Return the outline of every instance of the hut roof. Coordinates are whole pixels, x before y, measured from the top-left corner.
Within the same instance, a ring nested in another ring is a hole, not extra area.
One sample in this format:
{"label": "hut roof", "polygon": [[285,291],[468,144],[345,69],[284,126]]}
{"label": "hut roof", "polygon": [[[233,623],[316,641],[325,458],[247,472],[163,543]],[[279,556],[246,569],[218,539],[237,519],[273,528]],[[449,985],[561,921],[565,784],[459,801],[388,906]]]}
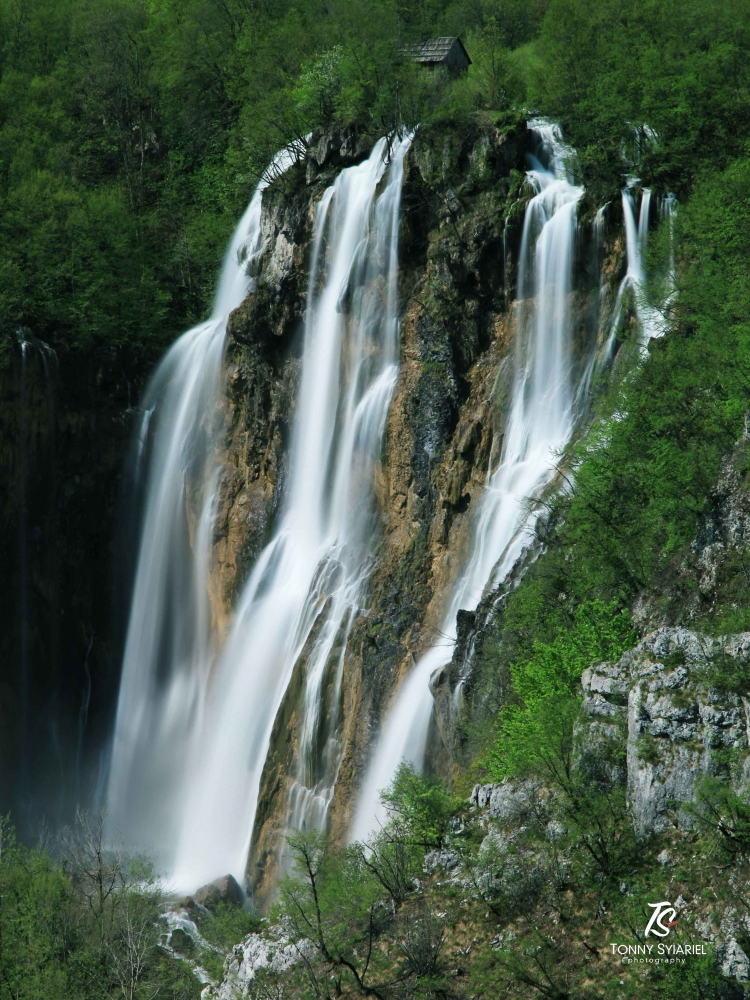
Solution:
{"label": "hut roof", "polygon": [[448,63],[453,48],[457,44],[466,61],[466,65],[471,65],[471,60],[459,36],[443,36],[436,38],[428,39],[409,46],[408,50],[413,60],[425,64]]}

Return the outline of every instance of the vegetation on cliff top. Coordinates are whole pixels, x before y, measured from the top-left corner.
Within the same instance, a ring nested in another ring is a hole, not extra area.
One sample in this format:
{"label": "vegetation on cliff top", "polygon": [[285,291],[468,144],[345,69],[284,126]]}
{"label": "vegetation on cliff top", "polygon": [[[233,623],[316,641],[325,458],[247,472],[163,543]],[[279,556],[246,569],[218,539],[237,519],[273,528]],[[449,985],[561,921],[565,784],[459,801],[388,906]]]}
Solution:
{"label": "vegetation on cliff top", "polygon": [[[692,0],[688,2],[528,0],[262,0],[192,0],[188,4],[157,0],[3,0],[0,4],[0,332],[7,338],[22,326],[59,348],[125,348],[152,359],[188,324],[206,315],[225,242],[257,178],[277,147],[313,129],[352,123],[377,133],[435,118],[448,120],[522,104],[559,118],[577,148],[589,187],[603,195],[620,185],[622,147],[633,144],[633,126],[648,125],[660,138],[642,160],[643,177],[684,194],[705,167],[722,167],[744,150],[750,131],[747,58],[750,11],[742,0]],[[466,77],[452,82],[409,63],[403,45],[411,39],[438,34],[461,34],[474,61]]]}

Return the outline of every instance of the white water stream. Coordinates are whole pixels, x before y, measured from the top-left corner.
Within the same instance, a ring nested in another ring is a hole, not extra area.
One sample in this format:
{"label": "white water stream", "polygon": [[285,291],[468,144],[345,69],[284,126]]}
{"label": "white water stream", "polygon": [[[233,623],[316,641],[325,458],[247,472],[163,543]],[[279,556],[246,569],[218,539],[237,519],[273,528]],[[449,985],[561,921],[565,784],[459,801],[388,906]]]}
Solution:
{"label": "white water stream", "polygon": [[379,792],[390,784],[402,759],[422,767],[433,706],[429,683],[432,675],[451,661],[458,610],[476,608],[484,592],[497,586],[514,566],[528,542],[527,530],[534,515],[529,513],[525,502],[537,495],[553,476],[557,456],[568,442],[576,422],[576,400],[580,398],[572,352],[573,327],[570,307],[576,225],[576,205],[584,190],[574,185],[568,171],[570,152],[563,144],[558,127],[538,121],[529,123],[537,139],[539,158],[532,157],[527,177],[535,193],[526,210],[522,240],[518,285],[518,324],[512,397],[499,464],[489,470],[475,521],[469,558],[453,587],[440,630],[447,641],[426,651],[408,676],[387,719],[362,788],[351,836],[363,840],[386,819]]}
{"label": "white water stream", "polygon": [[[646,257],[650,224],[652,193],[649,188],[643,188],[637,223],[635,215],[635,201],[633,189],[627,186],[622,193],[622,203],[626,234],[627,254],[627,273],[619,288],[613,328],[613,332],[617,329],[621,314],[623,297],[629,290],[634,296],[639,328],[639,344],[644,348],[651,339],[661,337],[667,329],[666,311],[671,301],[673,289],[668,286],[661,309],[648,302],[646,295]],[[675,196],[670,194],[660,202],[659,212],[670,228],[670,243],[676,204]],[[671,282],[675,265],[670,259],[667,281]]]}
{"label": "white water stream", "polygon": [[[634,296],[640,348],[666,331],[665,311],[648,303],[645,292],[647,250],[652,191],[643,188],[637,222],[634,192],[629,186],[622,193],[627,249],[627,272],[619,287],[611,324],[612,336],[599,357],[594,350],[577,373],[571,355],[573,333],[570,310],[577,203],[583,192],[568,173],[571,156],[556,126],[538,120],[530,123],[547,166],[532,157],[527,177],[536,193],[526,210],[519,266],[518,296],[519,304],[514,386],[500,463],[494,471],[491,463],[473,531],[470,558],[452,589],[440,632],[446,641],[426,651],[406,680],[386,721],[361,791],[350,838],[362,841],[387,819],[379,793],[390,784],[402,760],[423,766],[433,707],[430,678],[450,662],[457,631],[457,611],[475,609],[484,593],[498,587],[522,555],[536,515],[530,504],[553,476],[557,455],[565,448],[582,411],[593,372],[610,359],[627,291]],[[671,194],[660,203],[659,212],[671,230],[677,202]],[[670,260],[664,308],[672,301],[674,261]],[[600,242],[605,209],[600,209],[594,222],[595,238]],[[453,698],[460,698],[460,681]]]}
{"label": "white water stream", "polygon": [[[300,384],[295,410],[287,488],[276,533],[258,559],[239,600],[230,634],[218,656],[211,651],[206,588],[219,473],[211,421],[216,413],[227,314],[241,302],[250,287],[241,258],[258,251],[260,236],[260,187],[238,229],[224,269],[213,319],[185,335],[166,356],[147,395],[144,420],[157,419],[146,490],[147,499],[120,694],[109,794],[110,822],[131,840],[151,849],[171,872],[175,887],[187,890],[228,871],[243,883],[261,776],[276,715],[297,664],[304,670],[305,699],[293,822],[322,824],[339,765],[337,721],[344,653],[348,631],[362,604],[375,534],[372,487],[398,364],[397,239],[403,160],[411,139],[395,141],[388,166],[386,140],[379,142],[366,162],[343,171],[317,204]],[[186,523],[186,496],[200,513],[193,525]]]}
{"label": "white water stream", "polygon": [[[162,858],[164,846],[178,835],[178,802],[182,793],[183,771],[194,727],[202,711],[211,660],[207,583],[211,546],[211,532],[220,470],[217,457],[219,378],[228,317],[250,291],[252,280],[247,274],[260,247],[261,196],[269,180],[263,178],[238,225],[226,254],[211,317],[183,335],[166,353],[144,394],[141,421],[135,436],[134,476],[145,500],[121,677],[107,797],[108,826]],[[283,170],[291,161],[291,154],[283,152],[272,166]]]}

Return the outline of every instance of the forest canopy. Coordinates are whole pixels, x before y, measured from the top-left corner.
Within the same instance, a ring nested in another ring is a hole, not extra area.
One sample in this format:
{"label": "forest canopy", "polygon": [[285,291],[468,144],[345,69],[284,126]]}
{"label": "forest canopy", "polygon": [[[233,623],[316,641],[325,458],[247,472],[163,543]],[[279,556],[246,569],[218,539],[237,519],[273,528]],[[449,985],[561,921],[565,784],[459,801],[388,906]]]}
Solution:
{"label": "forest canopy", "polygon": [[[747,49],[750,30],[750,8],[741,0],[457,0],[0,0],[0,331],[6,339],[23,327],[59,348],[126,348],[142,358],[155,358],[180,331],[207,314],[225,243],[258,178],[278,147],[313,130],[351,123],[380,134],[430,120],[471,118],[518,106],[558,118],[578,151],[584,178],[592,191],[606,195],[622,184],[622,160],[636,130],[645,125],[654,136],[640,167],[644,181],[684,196],[702,170],[724,167],[745,149],[750,129]],[[452,81],[409,62],[407,42],[430,36],[460,34],[473,60],[468,74]]]}

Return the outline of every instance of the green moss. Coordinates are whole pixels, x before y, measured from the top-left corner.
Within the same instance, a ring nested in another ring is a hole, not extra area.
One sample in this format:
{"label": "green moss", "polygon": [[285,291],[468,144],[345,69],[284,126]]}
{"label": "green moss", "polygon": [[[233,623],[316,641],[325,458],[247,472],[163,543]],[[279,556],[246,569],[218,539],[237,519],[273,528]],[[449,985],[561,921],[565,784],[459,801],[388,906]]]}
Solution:
{"label": "green moss", "polygon": [[235,944],[251,933],[257,932],[263,925],[263,921],[239,905],[221,901],[214,909],[210,915],[202,917],[200,921],[200,931],[207,941],[227,951]]}
{"label": "green moss", "polygon": [[662,761],[664,741],[660,741],[655,738],[648,732],[644,732],[639,737],[636,744],[636,752],[639,759],[647,764],[656,765]]}

